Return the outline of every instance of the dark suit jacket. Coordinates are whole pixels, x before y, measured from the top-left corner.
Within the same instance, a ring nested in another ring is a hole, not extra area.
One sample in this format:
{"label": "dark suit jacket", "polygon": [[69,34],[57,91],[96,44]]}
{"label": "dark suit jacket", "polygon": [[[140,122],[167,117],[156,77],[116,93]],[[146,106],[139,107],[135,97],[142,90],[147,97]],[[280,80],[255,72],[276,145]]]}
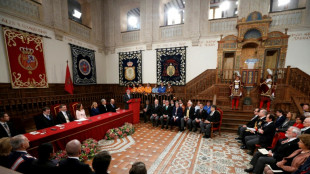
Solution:
{"label": "dark suit jacket", "polygon": [[264,130],[263,134],[259,134],[259,143],[262,147],[266,148],[266,147],[270,146],[273,140],[273,136],[274,138],[276,128],[274,122],[269,123],[271,124],[266,123],[262,128],[263,132]]}
{"label": "dark suit jacket", "polygon": [[308,130],[302,132],[302,134],[310,134],[310,128],[306,129]]}
{"label": "dark suit jacket", "polygon": [[[174,107],[172,112],[172,116],[175,116],[179,118],[179,119],[183,118],[183,111],[181,107],[178,107],[178,108],[176,112],[176,107]],[[175,113],[177,112],[177,116]]]}
{"label": "dark suit jacket", "polygon": [[278,141],[276,146],[275,147],[272,151],[274,155],[273,156],[274,159],[276,159],[276,161],[280,161],[285,157],[289,156],[291,154],[296,150],[299,149],[298,143],[299,139],[297,138],[294,140],[283,144],[280,142],[287,140],[287,138]]}
{"label": "dark suit jacket", "polygon": [[62,160],[59,163],[59,170],[61,174],[70,174],[68,173],[75,174],[91,174],[93,173],[89,165],[87,164],[85,164],[76,159],[70,158],[66,158],[68,159]]}
{"label": "dark suit jacket", "polygon": [[281,126],[284,122],[286,119],[286,118],[284,115],[276,119],[275,126],[277,128]]}
{"label": "dark suit jacket", "polygon": [[39,115],[34,117],[35,122],[37,130],[47,128],[55,125],[54,119],[52,115],[49,116],[50,120],[49,120],[42,114]]}
{"label": "dark suit jacket", "polygon": [[220,120],[220,113],[217,111],[214,112],[212,116],[211,114],[212,114],[212,110],[211,112],[207,117],[207,120],[211,122],[219,122]]}
{"label": "dark suit jacket", "polygon": [[108,112],[116,112],[117,107],[114,103],[113,107],[110,103],[108,106]]}
{"label": "dark suit jacket", "polygon": [[[7,122],[7,124],[10,130],[11,136],[12,137],[16,135],[16,131],[12,123],[11,122]],[[0,138],[5,137],[9,137],[9,136],[6,131],[4,127],[3,127],[1,123],[0,124],[1,124],[0,127]]]}
{"label": "dark suit jacket", "polygon": [[266,117],[265,117],[262,119],[258,118],[257,123],[256,121],[256,125],[258,129],[261,128],[262,128],[262,127],[266,122]]}
{"label": "dark suit jacket", "polygon": [[93,116],[101,114],[100,113],[100,111],[98,107],[96,108],[91,108],[90,112],[90,116]]}
{"label": "dark suit jacket", "polygon": [[162,114],[162,107],[163,106],[159,105],[155,108],[155,104],[152,108],[152,110],[151,114],[157,114],[157,116],[161,116]]}
{"label": "dark suit jacket", "polygon": [[[195,108],[194,107],[190,107],[189,113],[189,117],[191,120],[195,119]],[[184,114],[184,118],[186,116],[187,112],[188,108],[189,109],[187,106],[186,108],[183,114]]]}
{"label": "dark suit jacket", "polygon": [[255,116],[254,114],[254,117],[245,125],[248,127],[253,128],[255,126],[255,122],[259,119],[259,116],[257,115]]}
{"label": "dark suit jacket", "polygon": [[17,171],[21,173],[31,173],[31,164],[34,159],[35,161],[35,158],[34,158],[27,153],[26,152],[22,152],[12,151],[9,156],[8,159],[8,165],[10,169],[15,163],[21,157],[24,161],[21,162],[19,166],[14,170]]}
{"label": "dark suit jacket", "polygon": [[[57,115],[56,120],[58,121],[55,121],[59,124],[67,123],[66,122],[66,120],[62,112],[60,111]],[[66,112],[68,117],[69,117],[70,122],[74,120],[69,111]]]}
{"label": "dark suit jacket", "polygon": [[58,172],[58,167],[56,167],[57,163],[57,162],[52,160],[44,161],[40,161],[37,159],[33,161],[31,167],[31,173],[34,174],[54,174]]}
{"label": "dark suit jacket", "polygon": [[174,109],[170,106],[168,106],[168,109],[165,105],[162,109],[162,115],[168,115],[170,118],[172,114],[172,109]]}
{"label": "dark suit jacket", "polygon": [[107,104],[104,108],[104,105],[99,105],[98,107],[101,114],[108,112],[108,107]]}
{"label": "dark suit jacket", "polygon": [[[151,115],[152,108],[151,105],[148,105],[147,109],[145,113],[144,110],[143,110],[143,114],[144,113],[148,115]],[[146,109],[147,104],[146,106],[145,104],[144,108],[142,109]]]}
{"label": "dark suit jacket", "polygon": [[130,99],[126,93],[123,98],[123,100],[125,104],[125,109],[129,109],[129,106],[127,102],[134,97],[130,94]]}
{"label": "dark suit jacket", "polygon": [[289,120],[288,122],[284,121],[284,123],[280,126],[278,128],[278,132],[286,132],[290,126],[293,126],[295,122],[295,120]]}
{"label": "dark suit jacket", "polygon": [[202,112],[200,112],[200,109],[198,109],[195,114],[195,120],[196,118],[199,119],[203,119],[204,118],[205,119],[207,115],[207,111],[203,109],[202,108]]}

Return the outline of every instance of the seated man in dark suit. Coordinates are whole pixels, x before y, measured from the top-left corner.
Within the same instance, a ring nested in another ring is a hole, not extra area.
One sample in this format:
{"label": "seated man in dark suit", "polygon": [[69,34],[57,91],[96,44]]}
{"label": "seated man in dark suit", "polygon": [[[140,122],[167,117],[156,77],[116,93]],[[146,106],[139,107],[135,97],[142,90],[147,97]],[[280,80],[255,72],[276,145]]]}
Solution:
{"label": "seated man in dark suit", "polygon": [[35,117],[35,122],[37,130],[47,128],[55,125],[55,124],[54,120],[50,113],[50,109],[49,107],[45,107],[41,110],[43,110],[43,113],[38,116]]}
{"label": "seated man in dark suit", "polygon": [[89,165],[81,162],[79,160],[79,156],[81,152],[81,142],[75,139],[70,141],[66,144],[66,151],[68,156],[67,159],[59,161],[59,169],[60,173],[65,174],[70,174],[68,173],[77,174],[92,174],[92,171]]}
{"label": "seated man in dark suit", "polygon": [[106,102],[106,100],[105,99],[101,99],[101,105],[98,106],[100,107],[98,107],[101,114],[108,112],[108,108]]}
{"label": "seated man in dark suit", "polygon": [[162,108],[159,104],[159,103],[158,99],[155,99],[154,106],[153,105],[150,119],[153,126],[153,127],[157,126],[156,127],[158,126],[158,121],[160,117],[162,114]]}
{"label": "seated man in dark suit", "polygon": [[27,153],[26,149],[30,148],[29,147],[29,140],[23,135],[17,135],[13,137],[12,136],[11,143],[12,147],[12,151],[8,158],[8,167],[12,170],[17,171],[21,173],[31,173],[31,163],[36,159]]}
{"label": "seated man in dark suit", "polygon": [[283,124],[286,119],[286,116],[284,116],[284,111],[280,109],[281,110],[277,110],[276,113],[277,119],[275,121],[275,127],[278,128]]}
{"label": "seated man in dark suit", "polygon": [[151,112],[151,107],[149,103],[149,99],[148,101],[147,99],[144,107],[143,110],[143,115],[144,123],[146,123],[148,118],[149,116],[150,118]]}
{"label": "seated man in dark suit", "polygon": [[57,115],[56,119],[58,124],[61,124],[70,122],[74,120],[69,111],[67,111],[67,106],[63,104],[62,103],[59,107],[59,113]]}
{"label": "seated man in dark suit", "polygon": [[12,123],[10,122],[9,121],[10,118],[8,114],[3,112],[1,113],[0,114],[0,138],[5,137],[11,137],[15,135],[16,135],[16,131]]}
{"label": "seated man in dark suit", "polygon": [[276,162],[281,161],[284,157],[288,156],[300,147],[298,145],[299,139],[297,138],[301,133],[301,132],[299,128],[291,126],[288,130],[287,130],[285,135],[287,138],[279,140],[277,144],[274,149],[270,150],[268,155],[264,155],[258,151],[259,152],[256,152],[252,159],[250,163],[254,167],[247,169],[245,169],[245,172],[251,172],[259,174],[259,173],[263,173],[264,168],[266,164],[273,165],[271,164],[276,164]]}
{"label": "seated man in dark suit", "polygon": [[255,124],[255,122],[259,119],[259,115],[258,115],[260,111],[260,109],[259,108],[255,108],[254,113],[254,115],[252,119],[245,125],[239,126],[238,129],[238,135],[240,135],[236,138],[234,139],[238,140],[242,140],[242,138],[244,134],[244,133],[247,129],[247,127],[252,128],[254,128]]}
{"label": "seated man in dark suit", "polygon": [[203,103],[199,103],[199,107],[196,111],[195,115],[195,119],[192,121],[192,125],[194,129],[193,131],[196,132],[197,130],[197,126],[200,126],[200,124],[202,121],[202,119],[206,117],[207,113],[203,108],[204,107]]}
{"label": "seated man in dark suit", "polygon": [[165,105],[162,109],[162,116],[160,117],[161,125],[162,130],[164,127],[164,120],[166,120],[166,129],[168,129],[169,121],[171,118],[172,111],[172,107],[170,106],[169,105],[169,100],[165,100]]}
{"label": "seated man in dark suit", "polygon": [[219,122],[220,120],[220,114],[216,109],[216,107],[217,106],[213,105],[211,107],[211,113],[209,115],[208,114],[206,119],[204,119],[202,127],[205,129],[201,131],[204,131],[205,135],[204,134],[203,138],[210,138],[211,130],[211,123],[214,122]]}
{"label": "seated man in dark suit", "polygon": [[304,128],[301,129],[303,135],[304,134],[310,134],[310,117],[309,117],[305,119],[303,123],[304,127]]}
{"label": "seated man in dark suit", "polygon": [[95,170],[95,174],[108,174],[108,170],[111,160],[111,156],[108,151],[104,151],[97,153],[94,158],[92,164],[93,169]]}
{"label": "seated man in dark suit", "polygon": [[246,144],[247,148],[251,151],[247,154],[253,155],[255,149],[255,145],[258,144],[262,147],[266,148],[271,145],[276,130],[274,122],[276,116],[268,114],[266,118],[266,122],[263,126],[263,127],[257,130],[258,136],[254,138],[247,141]]}
{"label": "seated man in dark suit", "polygon": [[192,103],[193,102],[189,101],[187,102],[187,106],[184,113],[183,112],[184,116],[182,121],[181,119],[181,129],[184,130],[184,124],[186,123],[190,132],[192,129],[192,122],[195,118],[195,109],[192,105]]}
{"label": "seated man in dark suit", "polygon": [[171,125],[171,129],[172,129],[174,124],[175,124],[179,127],[179,131],[183,131],[181,129],[181,120],[183,117],[183,111],[181,106],[179,106],[179,102],[175,102],[175,107],[173,109],[172,113],[172,117],[170,121]]}
{"label": "seated man in dark suit", "polygon": [[108,106],[108,112],[115,112],[121,108],[117,108],[115,104],[115,100],[113,98],[112,100],[111,98],[110,103]]}
{"label": "seated man in dark suit", "polygon": [[55,160],[51,160],[53,156],[54,151],[53,146],[51,143],[44,143],[40,145],[38,149],[38,159],[37,159],[32,162],[31,169],[31,173],[34,174],[44,174],[42,173],[52,174],[57,173],[57,169],[56,164],[57,166],[57,161]]}

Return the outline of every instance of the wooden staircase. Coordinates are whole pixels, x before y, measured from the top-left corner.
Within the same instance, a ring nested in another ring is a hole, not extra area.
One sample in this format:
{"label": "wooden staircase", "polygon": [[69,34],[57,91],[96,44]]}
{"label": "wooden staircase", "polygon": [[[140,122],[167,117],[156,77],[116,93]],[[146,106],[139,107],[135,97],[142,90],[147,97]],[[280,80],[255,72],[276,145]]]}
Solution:
{"label": "wooden staircase", "polygon": [[253,116],[253,112],[244,111],[238,110],[223,110],[223,113],[222,126],[221,130],[227,132],[237,132],[239,126],[247,123]]}

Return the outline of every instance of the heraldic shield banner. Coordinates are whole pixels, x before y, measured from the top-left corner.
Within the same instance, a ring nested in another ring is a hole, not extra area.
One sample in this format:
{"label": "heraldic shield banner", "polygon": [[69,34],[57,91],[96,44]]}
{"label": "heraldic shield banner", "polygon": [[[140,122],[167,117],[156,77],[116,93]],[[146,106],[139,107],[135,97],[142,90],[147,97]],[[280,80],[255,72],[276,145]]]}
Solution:
{"label": "heraldic shield banner", "polygon": [[132,52],[120,52],[119,55],[119,83],[121,86],[125,86],[132,83],[138,84],[142,83],[142,51],[136,51]]}
{"label": "heraldic shield banner", "polygon": [[166,48],[156,49],[157,65],[157,83],[161,83],[162,81],[165,85],[169,82],[173,85],[185,85],[186,83],[186,47],[176,47],[174,48]]}
{"label": "heraldic shield banner", "polygon": [[70,43],[71,50],[73,70],[73,81],[74,85],[85,85],[96,84],[96,74],[95,55],[95,51],[81,47],[71,44]]}
{"label": "heraldic shield banner", "polygon": [[13,89],[28,88],[48,88],[48,84],[46,72],[45,68],[43,48],[43,41],[42,37],[38,36],[25,32],[5,27],[3,26],[4,38],[6,45],[7,54],[10,71],[11,81],[12,87]]}

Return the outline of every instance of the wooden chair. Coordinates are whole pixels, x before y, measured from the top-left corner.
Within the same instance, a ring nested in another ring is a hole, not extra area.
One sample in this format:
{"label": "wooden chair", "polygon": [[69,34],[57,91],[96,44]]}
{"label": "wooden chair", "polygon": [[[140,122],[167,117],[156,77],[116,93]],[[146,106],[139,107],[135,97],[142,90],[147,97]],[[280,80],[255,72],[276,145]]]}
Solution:
{"label": "wooden chair", "polygon": [[210,135],[212,139],[213,135],[214,130],[215,131],[219,131],[219,135],[221,136],[221,127],[222,123],[223,111],[221,109],[217,108],[217,110],[220,114],[220,121],[218,122],[211,122],[211,135]]}
{"label": "wooden chair", "polygon": [[59,108],[60,104],[54,104],[56,105],[52,105],[50,109],[51,109],[51,114],[52,114],[54,119],[56,119],[56,117],[59,111]]}
{"label": "wooden chair", "polygon": [[69,108],[68,108],[71,113],[71,114],[75,120],[76,118],[77,120],[76,116],[77,104],[80,102],[73,102],[69,104]]}

